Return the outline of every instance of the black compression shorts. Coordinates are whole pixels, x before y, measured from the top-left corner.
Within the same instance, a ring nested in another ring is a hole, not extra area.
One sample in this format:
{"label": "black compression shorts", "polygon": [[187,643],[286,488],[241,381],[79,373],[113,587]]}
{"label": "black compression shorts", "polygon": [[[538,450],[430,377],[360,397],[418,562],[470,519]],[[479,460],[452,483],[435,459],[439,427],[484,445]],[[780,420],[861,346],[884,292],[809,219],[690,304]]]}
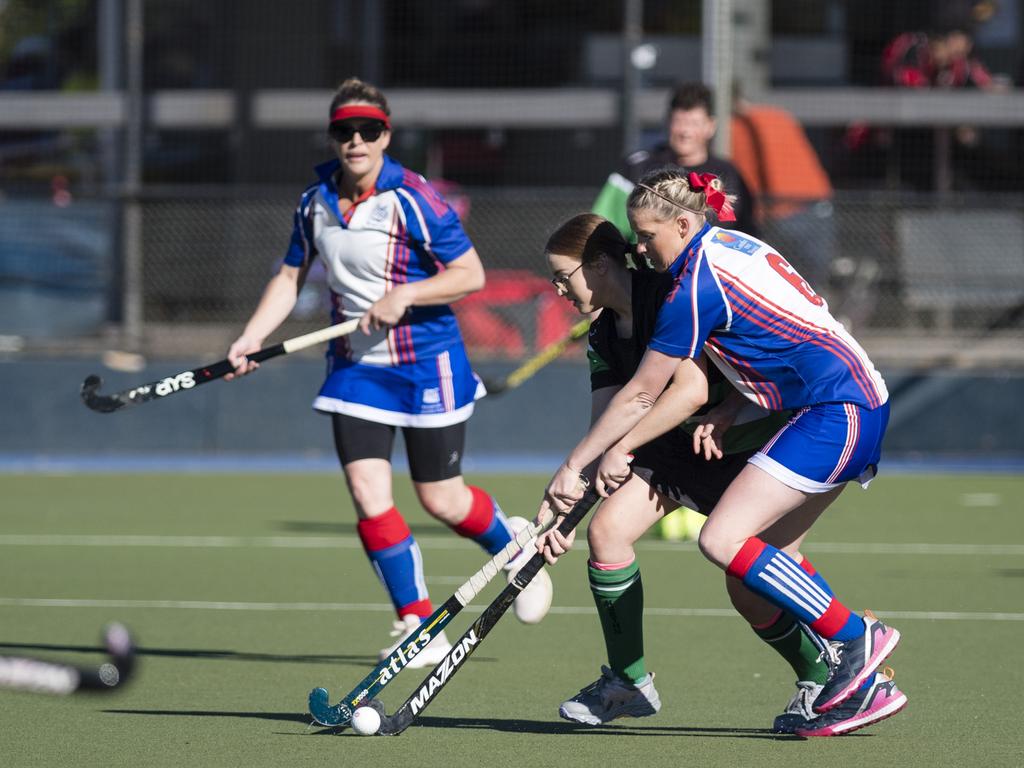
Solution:
{"label": "black compression shorts", "polygon": [[[465,441],[466,422],[435,428],[403,427],[402,431],[412,479],[416,482],[434,482],[449,479],[461,475],[461,462]],[[342,466],[360,459],[375,458],[390,461],[396,432],[396,427],[341,414],[331,414],[335,446]]]}

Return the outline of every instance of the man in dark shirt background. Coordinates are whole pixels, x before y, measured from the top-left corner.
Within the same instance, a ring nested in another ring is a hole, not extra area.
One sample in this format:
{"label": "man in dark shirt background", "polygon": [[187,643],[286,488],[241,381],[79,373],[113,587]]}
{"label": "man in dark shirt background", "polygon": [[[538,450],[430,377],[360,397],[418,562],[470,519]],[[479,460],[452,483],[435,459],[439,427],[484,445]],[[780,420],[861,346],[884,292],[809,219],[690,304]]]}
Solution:
{"label": "man in dark shirt background", "polygon": [[613,222],[627,238],[633,238],[626,216],[625,201],[634,184],[648,171],[667,166],[679,166],[699,174],[711,172],[722,179],[726,192],[738,196],[734,206],[737,221],[726,226],[757,236],[757,228],[753,218],[753,207],[750,192],[741,175],[729,161],[711,154],[709,146],[716,129],[712,93],[708,87],[698,82],[684,82],[675,87],[671,95],[667,120],[666,141],[649,150],[639,150],[628,155],[620,169],[610,175],[593,206],[593,211]]}

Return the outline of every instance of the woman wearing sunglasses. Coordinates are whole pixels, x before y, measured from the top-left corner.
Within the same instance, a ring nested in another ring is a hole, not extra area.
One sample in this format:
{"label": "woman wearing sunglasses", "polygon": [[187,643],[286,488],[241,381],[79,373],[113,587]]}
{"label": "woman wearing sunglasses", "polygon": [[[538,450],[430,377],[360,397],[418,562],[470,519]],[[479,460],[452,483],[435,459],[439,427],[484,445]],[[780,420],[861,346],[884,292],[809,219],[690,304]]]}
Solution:
{"label": "woman wearing sunglasses", "polygon": [[[521,518],[507,519],[488,492],[465,483],[461,471],[466,422],[485,389],[471,369],[451,303],[484,287],[484,269],[456,214],[423,177],[406,169],[386,154],[391,138],[390,109],[378,88],[353,77],[340,85],[330,104],[328,132],[336,158],[315,168],[317,180],[304,191],[295,212],[291,242],[277,275],[270,281],[255,312],[227,354],[242,375],[258,367],[246,359],[290,315],[309,268],[318,257],[327,269],[334,323],[360,316],[360,332],[334,341],[327,353],[327,376],[312,407],[331,417],[335,445],[358,516],[357,529],[366,554],[389,594],[398,617],[391,635],[399,640],[381,652],[384,657],[433,610],[425,586],[420,550],[393,499],[391,455],[396,428],[402,429],[413,484],[419,500],[428,513],[492,554],[501,550],[527,521]],[[521,620],[533,624],[545,615],[551,603],[551,581],[543,572],[517,600],[514,611]],[[450,648],[443,634],[410,660],[409,666],[434,666]],[[510,576],[533,553],[530,546],[508,568]]]}

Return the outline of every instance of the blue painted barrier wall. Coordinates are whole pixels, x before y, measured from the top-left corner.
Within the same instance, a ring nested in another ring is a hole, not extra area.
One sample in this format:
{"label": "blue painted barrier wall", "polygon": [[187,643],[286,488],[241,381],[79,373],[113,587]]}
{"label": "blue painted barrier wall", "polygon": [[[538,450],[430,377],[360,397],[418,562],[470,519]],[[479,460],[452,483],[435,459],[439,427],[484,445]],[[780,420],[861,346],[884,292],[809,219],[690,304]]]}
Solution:
{"label": "blue painted barrier wall", "polygon": [[[97,359],[19,360],[0,362],[0,455],[17,456],[193,454],[201,457],[222,454],[289,454],[323,460],[334,456],[328,419],[309,408],[322,377],[323,364],[314,358],[276,360],[246,379],[232,383],[212,382],[191,391],[110,414],[97,414],[85,408],[78,398],[79,383],[91,372],[104,376],[103,392],[113,392],[191,368],[196,362],[180,360],[152,362],[140,373],[106,371]],[[883,370],[891,390],[897,391],[885,447],[888,455],[1024,458],[1024,371],[985,373],[942,372],[916,382],[900,392],[905,373]],[[468,432],[467,456],[553,456],[567,452],[581,435],[589,420],[589,400],[585,366],[577,362],[558,362],[545,368],[520,388],[479,402]],[[481,364],[476,367],[482,375],[499,375],[511,369],[508,364]]]}

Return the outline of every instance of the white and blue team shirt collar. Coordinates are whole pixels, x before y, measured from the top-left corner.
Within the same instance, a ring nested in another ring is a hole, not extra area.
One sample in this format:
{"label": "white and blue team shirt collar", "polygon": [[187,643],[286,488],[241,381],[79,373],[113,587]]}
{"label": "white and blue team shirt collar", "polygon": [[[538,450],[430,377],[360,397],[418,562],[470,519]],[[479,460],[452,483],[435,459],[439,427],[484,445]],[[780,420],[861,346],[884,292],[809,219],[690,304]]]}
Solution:
{"label": "white and blue team shirt collar", "polygon": [[674,262],[670,265],[668,270],[675,278],[679,279],[684,273],[686,267],[701,248],[703,238],[710,230],[710,225],[706,222],[701,229],[695,233],[689,244],[686,246]]}
{"label": "white and blue team shirt collar", "polygon": [[[381,172],[373,189],[341,213],[335,177],[341,162],[335,158],[316,167],[316,181],[305,190],[295,211],[292,238],[284,260],[288,266],[308,266],[315,257],[323,261],[332,298],[333,315],[337,322],[360,315],[395,285],[427,279],[473,247],[452,207],[424,178],[385,155]],[[461,343],[457,323],[449,306],[413,306],[401,323],[386,332],[380,331],[367,337],[357,334],[343,339],[331,346],[336,358],[376,365],[400,365],[435,356]]]}
{"label": "white and blue team shirt collar", "polygon": [[[341,226],[347,226],[338,206],[339,193],[334,178],[341,165],[339,158],[335,158],[315,166],[315,172],[319,181],[319,192],[322,199],[331,209]],[[378,193],[396,189],[401,186],[405,177],[405,169],[397,162],[385,154],[383,158],[383,165],[374,187],[374,193]]]}

